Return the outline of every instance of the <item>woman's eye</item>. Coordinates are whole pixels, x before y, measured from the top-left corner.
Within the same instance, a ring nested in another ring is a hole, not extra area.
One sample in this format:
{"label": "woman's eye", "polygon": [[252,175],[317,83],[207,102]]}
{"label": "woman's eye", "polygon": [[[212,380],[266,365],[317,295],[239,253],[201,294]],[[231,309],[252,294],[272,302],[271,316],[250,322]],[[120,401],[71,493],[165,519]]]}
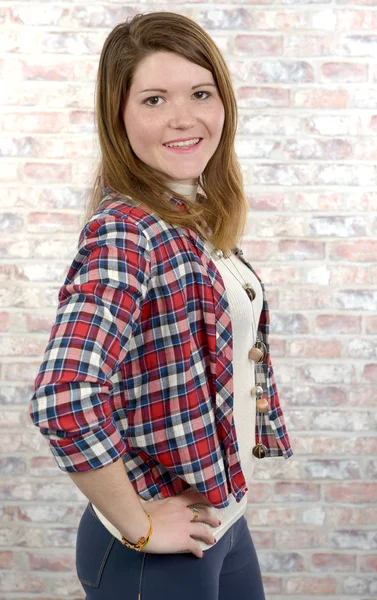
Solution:
{"label": "woman's eye", "polygon": [[[150,106],[151,106],[151,104],[147,104],[148,102],[149,101],[157,98],[157,99],[162,97],[159,96],[152,96],[154,97],[150,97],[145,100],[144,103]],[[153,102],[152,106],[156,106],[158,104],[154,104]]]}
{"label": "woman's eye", "polygon": [[[148,106],[158,106],[159,104],[152,102],[153,103],[148,103],[152,100],[158,99],[162,97],[160,96],[155,96],[151,97],[148,97],[148,98],[144,100],[144,104],[145,104]],[[195,94],[207,94],[207,98],[210,94],[210,93],[206,91],[197,91],[199,92],[195,92]],[[199,98],[200,100],[203,98]],[[206,99],[205,97],[204,99]]]}
{"label": "woman's eye", "polygon": [[208,97],[210,94],[209,92],[203,91],[199,91],[195,93],[198,94],[207,94]]}

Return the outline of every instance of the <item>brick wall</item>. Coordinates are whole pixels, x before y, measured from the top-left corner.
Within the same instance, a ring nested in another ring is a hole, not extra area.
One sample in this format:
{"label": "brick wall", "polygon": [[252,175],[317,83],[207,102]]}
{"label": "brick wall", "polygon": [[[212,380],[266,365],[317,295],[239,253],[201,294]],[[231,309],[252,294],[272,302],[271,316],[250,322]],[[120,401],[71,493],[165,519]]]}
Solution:
{"label": "brick wall", "polygon": [[84,597],[73,566],[76,529],[86,500],[63,472],[59,471],[41,435],[28,419],[27,406],[55,314],[58,291],[74,253],[96,147],[93,124],[93,90],[99,55],[105,37],[114,25],[139,11],[175,10],[196,19],[214,38],[229,63],[239,103],[238,151],[251,211],[242,249],[265,281],[272,312],[272,349],[276,378],[295,454],[290,460],[274,459],[258,462],[250,490],[247,517],[260,561],[268,600],[327,598],[360,600],[377,599],[377,441],[376,437],[377,375],[377,0],[280,0],[260,0],[227,4],[173,3],[126,5],[121,2],[14,2],[0,2],[0,70],[3,80],[1,96],[0,319],[0,462],[1,484],[0,581],[1,599],[80,600]]}

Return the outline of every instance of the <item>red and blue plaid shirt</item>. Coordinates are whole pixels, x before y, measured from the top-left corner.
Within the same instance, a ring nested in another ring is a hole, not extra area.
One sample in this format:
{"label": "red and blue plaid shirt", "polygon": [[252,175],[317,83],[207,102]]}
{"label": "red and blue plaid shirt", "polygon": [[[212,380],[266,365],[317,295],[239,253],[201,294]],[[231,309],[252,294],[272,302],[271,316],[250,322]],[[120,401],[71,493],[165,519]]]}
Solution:
{"label": "red and blue plaid shirt", "polygon": [[[107,193],[95,213],[80,233],[78,250],[59,293],[56,318],[39,372],[35,380],[34,391],[29,407],[30,417],[45,438],[60,469],[71,472],[100,468],[121,458],[136,492],[146,500],[175,495],[190,487],[197,489],[217,508],[227,506],[230,492],[239,502],[248,489],[241,468],[233,416],[232,337],[231,321],[224,283],[201,238],[189,228],[172,226],[131,199]],[[267,457],[293,455],[281,408],[269,352],[269,313],[264,284],[238,248],[237,254],[262,283],[263,305],[257,332],[268,348],[263,364],[254,363],[256,385],[262,386],[269,403],[269,411],[262,415],[262,443],[267,447]],[[168,195],[178,208],[186,209],[179,200]],[[255,441],[258,435],[257,422],[255,431],[249,431]]]}

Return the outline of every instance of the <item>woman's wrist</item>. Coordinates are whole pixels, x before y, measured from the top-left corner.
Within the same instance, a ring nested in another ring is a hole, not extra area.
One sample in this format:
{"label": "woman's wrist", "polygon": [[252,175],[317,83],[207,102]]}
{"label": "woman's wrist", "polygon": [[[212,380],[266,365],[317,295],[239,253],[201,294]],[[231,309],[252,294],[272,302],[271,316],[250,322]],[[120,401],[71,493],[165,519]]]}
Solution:
{"label": "woman's wrist", "polygon": [[131,542],[131,544],[136,544],[141,537],[147,537],[149,531],[150,523],[148,516],[146,512],[146,507],[147,501],[139,497],[140,503],[143,509],[144,516],[142,520],[137,519],[137,524],[134,520],[131,530],[130,523],[128,523],[127,532],[125,527],[119,533],[124,536],[128,542]]}
{"label": "woman's wrist", "polygon": [[153,524],[150,515],[146,513],[149,523],[148,532],[144,535],[140,536],[137,540],[126,539],[122,534],[121,540],[122,544],[137,551],[141,551],[148,545],[153,529]]}

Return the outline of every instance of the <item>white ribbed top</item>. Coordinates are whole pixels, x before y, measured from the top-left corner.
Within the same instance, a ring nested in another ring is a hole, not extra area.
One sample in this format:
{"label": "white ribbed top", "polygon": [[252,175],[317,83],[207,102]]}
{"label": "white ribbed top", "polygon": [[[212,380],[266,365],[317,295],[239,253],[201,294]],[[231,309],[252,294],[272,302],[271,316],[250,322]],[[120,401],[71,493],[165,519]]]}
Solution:
{"label": "white ribbed top", "polygon": [[[233,414],[239,449],[242,470],[248,485],[250,484],[256,459],[251,452],[255,444],[255,399],[250,394],[250,389],[255,386],[254,369],[254,363],[248,357],[248,352],[255,342],[256,334],[254,324],[258,324],[262,308],[262,290],[259,281],[251,270],[237,257],[233,255],[229,258],[218,259],[215,255],[210,255],[224,282],[231,318],[233,346],[233,373],[234,405]],[[222,523],[217,529],[205,524],[213,534],[217,541],[221,538],[234,522],[240,518],[245,512],[247,507],[247,493],[238,504],[232,494],[229,494],[229,506],[221,509],[211,508]],[[198,185],[184,185],[168,182],[172,189],[195,201]],[[120,534],[98,510],[93,506],[96,513],[103,523],[116,538],[120,539]],[[256,293],[256,299],[251,303],[243,287],[244,280],[252,285]],[[203,551],[213,546],[201,540],[196,540]],[[214,247],[210,242],[206,241],[205,246],[209,253],[213,251]],[[199,509],[201,504],[195,504]]]}

